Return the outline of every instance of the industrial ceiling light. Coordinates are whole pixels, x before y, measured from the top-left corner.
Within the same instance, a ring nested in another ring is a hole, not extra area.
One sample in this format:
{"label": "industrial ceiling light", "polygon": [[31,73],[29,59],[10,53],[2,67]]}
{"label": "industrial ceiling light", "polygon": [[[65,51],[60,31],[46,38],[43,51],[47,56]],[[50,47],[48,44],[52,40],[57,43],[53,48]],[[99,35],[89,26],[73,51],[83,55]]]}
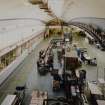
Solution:
{"label": "industrial ceiling light", "polygon": [[28,0],[30,3],[34,5],[41,4],[43,3],[42,0]]}
{"label": "industrial ceiling light", "polygon": [[50,8],[46,9],[44,11],[49,13],[53,12],[50,10]]}
{"label": "industrial ceiling light", "polygon": [[43,9],[48,10],[48,5],[45,3],[39,5],[40,9]]}

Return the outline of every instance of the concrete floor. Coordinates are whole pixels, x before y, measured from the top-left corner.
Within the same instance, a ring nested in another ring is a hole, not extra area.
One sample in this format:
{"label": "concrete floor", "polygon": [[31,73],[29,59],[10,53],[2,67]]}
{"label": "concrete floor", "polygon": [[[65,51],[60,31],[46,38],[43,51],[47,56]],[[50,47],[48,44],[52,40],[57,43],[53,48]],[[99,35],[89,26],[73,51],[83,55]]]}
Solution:
{"label": "concrete floor", "polygon": [[[88,48],[87,49],[88,55],[92,58],[94,58],[94,56],[97,60],[97,66],[92,66],[84,64],[83,65],[81,69],[84,68],[82,69],[86,69],[87,73],[87,80],[92,81],[96,81],[97,79],[97,76],[99,77],[98,78],[104,78],[105,74],[104,76],[105,61],[105,52],[98,49],[93,45],[89,45],[84,38],[76,37],[74,37],[74,42],[78,43],[80,47]],[[98,72],[98,76],[97,74],[97,70]]]}
{"label": "concrete floor", "polygon": [[[26,84],[27,88],[26,93],[29,94],[33,91],[31,90],[37,89],[41,90],[48,91],[49,97],[58,96],[56,95],[60,96],[64,93],[58,92],[59,93],[54,93],[52,90],[52,78],[49,73],[45,76],[41,76],[37,73],[36,62],[38,58],[38,53],[40,50],[41,49],[45,49],[48,45],[49,41],[47,39],[46,41],[42,41],[28,57],[27,55],[27,57],[22,64],[18,66],[14,73],[10,76],[0,88],[0,103],[1,103],[5,96],[9,93],[13,93],[15,89],[16,86],[20,86]],[[82,68],[79,69],[85,69],[87,72],[87,80],[96,81],[97,79],[97,69],[98,67],[98,71],[99,77],[103,78],[104,77],[104,73],[105,57],[105,52],[103,52],[93,46],[88,45],[84,40],[83,38],[75,37],[74,35],[74,42],[78,43],[79,46],[87,48],[87,50],[90,56],[92,57],[96,57],[98,60],[98,66],[96,67],[89,66],[85,64],[83,64]]]}
{"label": "concrete floor", "polygon": [[43,47],[47,46],[48,41],[47,41],[40,43],[33,52],[29,55],[27,57],[24,61],[25,62],[23,62],[17,67],[15,71],[5,82],[0,88],[0,103],[2,100],[6,95],[6,94],[11,93],[13,93],[15,89],[16,86],[20,86],[26,84],[26,82],[30,73],[35,70],[35,60],[38,58],[35,58],[35,56],[41,48],[45,48]]}

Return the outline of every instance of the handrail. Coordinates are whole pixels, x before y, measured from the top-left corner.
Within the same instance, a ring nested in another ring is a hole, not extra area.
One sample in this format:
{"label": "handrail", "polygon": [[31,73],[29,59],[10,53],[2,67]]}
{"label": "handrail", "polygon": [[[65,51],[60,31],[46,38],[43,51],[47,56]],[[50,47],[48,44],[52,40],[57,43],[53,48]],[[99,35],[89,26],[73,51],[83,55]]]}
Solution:
{"label": "handrail", "polygon": [[105,18],[95,17],[75,17],[77,18],[73,18],[68,22],[72,21],[72,22],[76,20],[85,19],[85,20],[88,19],[100,20],[104,20],[105,22]]}

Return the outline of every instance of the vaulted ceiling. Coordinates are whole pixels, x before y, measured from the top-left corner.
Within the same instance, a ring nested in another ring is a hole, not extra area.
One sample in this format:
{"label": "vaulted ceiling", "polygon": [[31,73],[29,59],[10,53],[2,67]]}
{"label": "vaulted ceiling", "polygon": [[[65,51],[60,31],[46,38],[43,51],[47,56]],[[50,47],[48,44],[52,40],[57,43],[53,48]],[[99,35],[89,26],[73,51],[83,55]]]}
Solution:
{"label": "vaulted ceiling", "polygon": [[[105,0],[48,0],[48,5],[57,17],[64,19],[66,21],[67,21],[73,18],[78,17],[105,17]],[[46,14],[43,10],[39,9],[38,5],[32,5],[27,1],[29,0],[0,0],[0,18],[9,18],[13,17],[11,18],[18,17],[24,17],[41,18],[39,19],[47,20],[51,18],[51,17]],[[47,1],[45,0],[44,0],[42,1]]]}
{"label": "vaulted ceiling", "polygon": [[[23,39],[21,38],[27,37],[32,34],[40,31],[44,29],[44,23],[41,21],[48,21],[54,18],[55,17],[50,16],[46,11],[45,13],[43,9],[40,9],[38,5],[34,5],[30,4],[28,0],[0,0],[0,19],[23,18],[32,18],[28,20],[19,20],[7,21],[0,21],[0,44],[4,45],[1,47],[5,47],[17,41]],[[81,17],[99,17],[104,18],[105,16],[105,0],[48,0],[48,6],[55,15],[57,17],[67,22],[74,18]],[[43,2],[47,2],[47,0],[43,0]],[[10,37],[7,39],[8,35]],[[31,30],[34,28],[34,31]]]}

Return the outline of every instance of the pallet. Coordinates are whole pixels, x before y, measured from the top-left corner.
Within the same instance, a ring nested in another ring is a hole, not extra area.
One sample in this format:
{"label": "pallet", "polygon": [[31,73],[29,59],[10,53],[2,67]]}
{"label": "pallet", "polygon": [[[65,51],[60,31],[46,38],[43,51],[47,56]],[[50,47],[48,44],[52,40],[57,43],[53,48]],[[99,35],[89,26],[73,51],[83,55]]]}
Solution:
{"label": "pallet", "polygon": [[[40,91],[36,90],[37,91],[33,91],[31,95],[31,100],[29,105],[43,105],[44,100],[48,98],[48,96],[47,92]],[[44,104],[47,105],[47,104],[48,103]]]}

